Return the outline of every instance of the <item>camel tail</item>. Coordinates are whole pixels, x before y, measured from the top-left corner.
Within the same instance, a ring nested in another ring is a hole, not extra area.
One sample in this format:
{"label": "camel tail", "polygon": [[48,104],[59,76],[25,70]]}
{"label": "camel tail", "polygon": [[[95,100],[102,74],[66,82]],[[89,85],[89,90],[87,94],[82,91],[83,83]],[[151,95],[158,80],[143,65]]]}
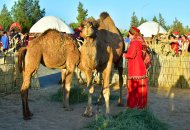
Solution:
{"label": "camel tail", "polygon": [[21,47],[18,51],[18,66],[20,73],[23,71],[25,63],[25,60],[24,60],[27,49],[26,47]]}

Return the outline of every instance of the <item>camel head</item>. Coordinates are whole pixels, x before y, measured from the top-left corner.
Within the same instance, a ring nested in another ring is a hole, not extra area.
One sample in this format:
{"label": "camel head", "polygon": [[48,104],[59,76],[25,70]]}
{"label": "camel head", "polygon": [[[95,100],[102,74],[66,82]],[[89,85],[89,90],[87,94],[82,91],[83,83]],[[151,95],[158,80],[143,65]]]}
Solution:
{"label": "camel head", "polygon": [[98,21],[97,21],[93,18],[91,17],[89,18],[82,22],[84,23],[82,23],[83,29],[81,35],[84,39],[88,37],[95,38],[96,37],[96,33],[99,26]]}
{"label": "camel head", "polygon": [[88,37],[94,37],[95,33],[95,28],[94,28],[92,23],[90,22],[86,22],[83,27],[83,29],[81,35],[84,39]]}

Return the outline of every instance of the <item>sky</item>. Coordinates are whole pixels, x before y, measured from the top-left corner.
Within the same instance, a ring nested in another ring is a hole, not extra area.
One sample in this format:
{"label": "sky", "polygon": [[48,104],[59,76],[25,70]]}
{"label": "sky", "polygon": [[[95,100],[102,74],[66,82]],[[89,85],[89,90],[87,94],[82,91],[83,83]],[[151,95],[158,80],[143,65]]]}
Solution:
{"label": "sky", "polygon": [[[159,13],[161,13],[166,22],[166,25],[171,25],[176,17],[180,22],[182,22],[184,26],[190,26],[190,11],[189,7],[190,3],[190,0],[179,0],[181,1],[173,0],[79,0],[39,0],[40,2],[39,3],[42,10],[44,8],[46,12],[46,16],[56,16],[60,18],[66,22],[68,24],[72,22],[77,22],[76,16],[78,15],[77,8],[80,1],[83,5],[83,8],[88,10],[88,17],[92,16],[97,19],[99,18],[100,13],[104,11],[108,12],[114,21],[117,27],[121,29],[129,29],[131,17],[134,11],[139,20],[140,20],[141,16],[149,21],[155,16],[158,18]],[[4,3],[7,7],[10,12],[11,8],[16,0],[0,0],[0,12],[2,9]]]}

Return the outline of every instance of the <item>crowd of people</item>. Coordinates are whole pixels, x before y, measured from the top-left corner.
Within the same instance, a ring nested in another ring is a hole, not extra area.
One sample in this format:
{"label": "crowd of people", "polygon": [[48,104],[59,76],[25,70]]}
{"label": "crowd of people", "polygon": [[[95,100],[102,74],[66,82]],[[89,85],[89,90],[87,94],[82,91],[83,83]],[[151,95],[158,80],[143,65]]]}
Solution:
{"label": "crowd of people", "polygon": [[5,52],[7,52],[9,48],[14,48],[14,50],[18,50],[19,48],[23,46],[27,46],[29,41],[29,36],[27,32],[24,36],[21,32],[18,32],[13,29],[11,32],[3,31],[2,36],[0,38],[0,51]]}
{"label": "crowd of people", "polygon": [[178,31],[174,31],[169,37],[171,48],[177,56],[182,55],[183,55],[187,52],[190,52],[190,33],[186,34],[179,35],[179,32]]}

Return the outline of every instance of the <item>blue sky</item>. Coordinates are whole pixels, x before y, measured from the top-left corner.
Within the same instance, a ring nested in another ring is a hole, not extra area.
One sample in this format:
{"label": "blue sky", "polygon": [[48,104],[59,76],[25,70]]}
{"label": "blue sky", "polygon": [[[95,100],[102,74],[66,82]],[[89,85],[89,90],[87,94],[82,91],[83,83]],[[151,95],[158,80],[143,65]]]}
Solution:
{"label": "blue sky", "polygon": [[[130,24],[131,17],[133,12],[135,12],[136,16],[140,19],[142,17],[146,18],[148,20],[152,20],[153,16],[157,16],[158,18],[158,14],[161,13],[165,20],[167,25],[171,25],[172,24],[174,19],[176,18],[183,23],[184,26],[188,25],[189,27],[190,25],[190,0],[182,0],[178,1],[172,0],[80,0],[80,1],[83,4],[83,8],[88,10],[88,17],[92,16],[96,18],[99,18],[99,14],[104,11],[107,11],[113,19],[114,20],[116,25],[121,29],[128,29]],[[76,22],[76,18],[78,13],[77,10],[78,4],[79,4],[79,0],[44,0],[40,0],[40,4],[41,8],[45,8],[46,12],[46,16],[51,15],[57,16],[61,18],[67,23]],[[7,5],[9,12],[11,8],[16,0],[1,0],[0,10],[2,9],[3,3]]]}

